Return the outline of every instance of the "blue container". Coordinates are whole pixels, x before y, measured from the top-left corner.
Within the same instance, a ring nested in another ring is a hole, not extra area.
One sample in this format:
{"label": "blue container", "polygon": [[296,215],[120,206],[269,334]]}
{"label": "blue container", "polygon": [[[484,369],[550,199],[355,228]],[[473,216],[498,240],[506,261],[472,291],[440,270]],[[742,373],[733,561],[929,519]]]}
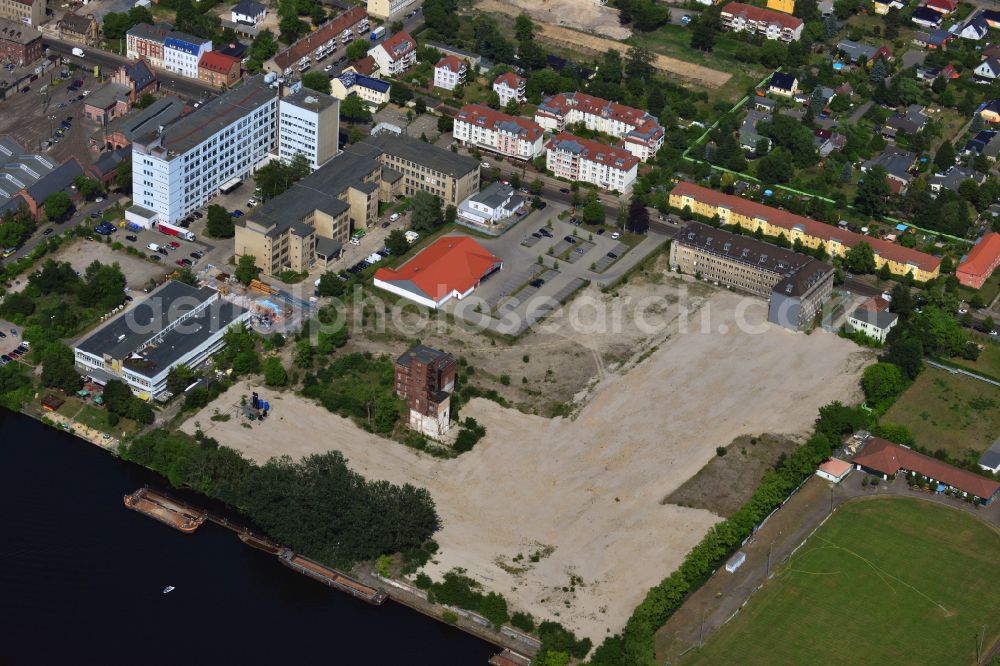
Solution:
{"label": "blue container", "polygon": [[269,411],[269,403],[265,401],[263,404],[263,408],[265,412]]}

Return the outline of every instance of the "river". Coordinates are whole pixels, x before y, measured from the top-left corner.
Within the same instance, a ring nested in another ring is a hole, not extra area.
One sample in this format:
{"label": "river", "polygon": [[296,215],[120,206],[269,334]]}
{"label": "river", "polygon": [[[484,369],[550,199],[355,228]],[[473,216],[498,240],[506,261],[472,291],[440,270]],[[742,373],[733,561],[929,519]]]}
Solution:
{"label": "river", "polygon": [[[157,475],[29,418],[0,409],[0,655],[1,665],[84,664],[332,664],[483,665],[498,648],[390,601],[376,608],[323,586],[282,566],[275,557],[245,546],[229,531],[207,522],[193,535],[185,535],[124,507],[122,497],[145,484],[164,485]],[[168,584],[177,588],[170,595],[161,592]]]}

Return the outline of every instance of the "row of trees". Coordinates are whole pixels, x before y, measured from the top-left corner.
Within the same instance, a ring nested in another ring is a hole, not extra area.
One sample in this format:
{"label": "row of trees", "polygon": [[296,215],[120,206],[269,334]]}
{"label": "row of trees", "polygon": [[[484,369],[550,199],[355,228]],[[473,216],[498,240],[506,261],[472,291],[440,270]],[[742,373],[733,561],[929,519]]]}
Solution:
{"label": "row of trees", "polygon": [[[335,358],[333,362],[305,375],[302,392],[305,396],[315,399],[330,411],[353,419],[368,431],[388,435],[394,430],[403,413],[403,403],[394,393],[394,370],[392,361],[386,356],[376,357],[369,353],[351,353]],[[319,341],[327,350],[327,355],[346,342],[346,328],[344,333],[337,337],[335,332],[330,332],[327,339]],[[309,347],[306,360],[307,350],[296,347],[296,364],[311,364],[316,357],[315,348]]]}
{"label": "row of trees", "polygon": [[408,484],[400,486],[383,481],[368,481],[348,468],[346,459],[337,451],[308,457],[296,463],[287,457],[275,458],[260,466],[243,458],[241,454],[199,434],[192,438],[177,432],[159,430],[137,437],[122,453],[123,458],[159,471],[175,486],[191,488],[239,509],[271,536],[296,551],[323,562],[341,566],[423,545],[440,526],[431,494]]}

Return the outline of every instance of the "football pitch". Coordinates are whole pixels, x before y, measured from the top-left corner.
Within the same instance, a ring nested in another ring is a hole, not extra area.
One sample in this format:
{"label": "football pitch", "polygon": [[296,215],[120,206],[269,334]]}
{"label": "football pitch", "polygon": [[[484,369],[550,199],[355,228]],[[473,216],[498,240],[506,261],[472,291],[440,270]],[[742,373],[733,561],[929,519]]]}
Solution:
{"label": "football pitch", "polygon": [[680,664],[974,664],[979,640],[986,655],[1000,635],[1000,533],[963,511],[913,498],[881,498],[846,503],[817,531],[729,623],[680,660]]}

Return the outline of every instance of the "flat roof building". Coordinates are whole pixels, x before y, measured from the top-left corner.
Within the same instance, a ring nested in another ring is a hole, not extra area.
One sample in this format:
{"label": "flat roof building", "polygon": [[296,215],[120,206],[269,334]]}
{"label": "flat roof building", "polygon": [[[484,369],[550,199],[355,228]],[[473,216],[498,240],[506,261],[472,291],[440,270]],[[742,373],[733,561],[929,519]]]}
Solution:
{"label": "flat roof building", "polygon": [[335,97],[308,89],[303,88],[298,91],[280,99],[278,114],[278,155],[283,162],[289,162],[298,154],[304,155],[313,171],[338,154],[339,116],[339,100]]}
{"label": "flat roof building", "polygon": [[230,327],[241,325],[250,317],[250,311],[220,297],[217,291],[206,287],[199,288],[171,280],[150,294],[146,300],[120,314],[109,323],[79,343],[74,351],[77,366],[99,384],[118,378],[129,386],[135,394],[144,399],[154,399],[166,391],[166,380],[170,369],[180,365],[197,367],[224,345],[223,336]]}

